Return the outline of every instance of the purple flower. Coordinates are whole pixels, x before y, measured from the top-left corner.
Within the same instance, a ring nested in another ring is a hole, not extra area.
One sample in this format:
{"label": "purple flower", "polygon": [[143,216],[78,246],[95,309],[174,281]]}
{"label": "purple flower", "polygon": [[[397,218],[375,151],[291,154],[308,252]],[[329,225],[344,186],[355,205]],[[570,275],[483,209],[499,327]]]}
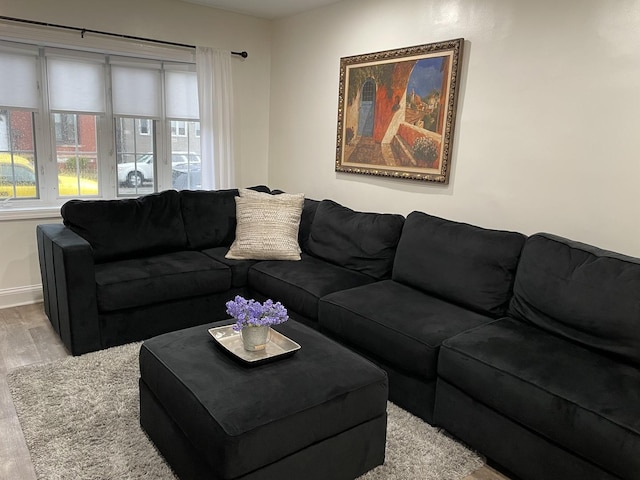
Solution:
{"label": "purple flower", "polygon": [[287,309],[279,302],[274,302],[270,299],[266,300],[263,304],[252,299],[248,300],[238,295],[233,300],[226,303],[226,312],[237,321],[233,328],[235,331],[239,331],[245,326],[259,326],[266,325],[270,326],[283,323],[289,319]]}

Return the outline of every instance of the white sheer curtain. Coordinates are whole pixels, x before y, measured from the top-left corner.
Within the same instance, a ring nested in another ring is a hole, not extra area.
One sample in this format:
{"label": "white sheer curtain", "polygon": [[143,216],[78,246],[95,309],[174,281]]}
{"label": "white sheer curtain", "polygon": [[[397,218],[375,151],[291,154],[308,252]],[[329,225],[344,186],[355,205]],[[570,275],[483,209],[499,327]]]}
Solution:
{"label": "white sheer curtain", "polygon": [[205,47],[196,47],[196,62],[200,118],[201,140],[202,178],[202,189],[217,189],[234,187],[233,153],[233,138],[232,134],[233,116],[233,97],[231,75],[231,52]]}

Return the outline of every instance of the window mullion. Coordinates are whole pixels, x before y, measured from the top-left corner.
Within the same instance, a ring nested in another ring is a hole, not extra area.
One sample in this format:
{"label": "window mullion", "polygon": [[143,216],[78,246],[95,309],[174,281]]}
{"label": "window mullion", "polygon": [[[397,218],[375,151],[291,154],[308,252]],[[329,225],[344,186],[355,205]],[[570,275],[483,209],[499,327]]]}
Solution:
{"label": "window mullion", "polygon": [[38,65],[39,89],[40,105],[38,114],[36,116],[36,148],[38,163],[39,193],[41,201],[48,204],[52,203],[56,201],[57,181],[57,164],[55,157],[53,145],[55,145],[55,140],[52,135],[52,131],[51,116],[48,108],[49,102],[49,96],[48,81],[44,48],[39,49]]}
{"label": "window mullion", "polygon": [[170,128],[166,113],[166,103],[165,98],[166,84],[163,64],[160,82],[161,94],[161,118],[158,122],[156,141],[158,146],[159,156],[156,167],[159,180],[158,188],[161,190],[172,188],[171,167],[171,161]]}
{"label": "window mullion", "polygon": [[117,194],[117,175],[115,147],[115,124],[116,120],[113,113],[113,92],[111,78],[111,70],[110,57],[107,55],[105,70],[105,96],[106,100],[105,113],[100,126],[98,148],[98,157],[100,160],[100,191],[102,196],[108,198],[116,198]]}

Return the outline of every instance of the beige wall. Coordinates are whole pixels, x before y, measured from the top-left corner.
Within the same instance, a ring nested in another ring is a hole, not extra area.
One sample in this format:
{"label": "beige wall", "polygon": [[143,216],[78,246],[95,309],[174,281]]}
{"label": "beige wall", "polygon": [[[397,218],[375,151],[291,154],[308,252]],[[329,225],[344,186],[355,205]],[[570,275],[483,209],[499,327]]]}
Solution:
{"label": "beige wall", "polygon": [[[268,121],[270,81],[271,22],[175,0],[56,0],[0,0],[0,15],[137,36],[238,51],[247,50],[250,57],[246,60],[236,59],[232,60],[235,98],[235,128],[236,180],[238,185],[266,183],[268,163]],[[59,218],[0,221],[0,308],[41,298],[40,279],[35,238],[35,227],[38,223],[57,222]]]}
{"label": "beige wall", "polygon": [[[300,191],[314,198],[330,197],[354,209],[403,213],[418,210],[491,228],[516,230],[528,234],[546,231],[640,257],[640,142],[638,114],[640,107],[640,2],[636,0],[541,0],[537,1],[495,0],[349,0],[316,11],[279,21],[274,24],[271,88],[269,185],[291,191]],[[344,57],[461,37],[466,39],[450,182],[448,186],[334,172],[335,158],[339,60]]]}
{"label": "beige wall", "polygon": [[55,222],[55,219],[32,219],[17,221],[6,221],[0,222],[0,308],[11,305],[31,303],[42,298],[41,283],[36,245],[35,229],[37,224],[43,222]]}

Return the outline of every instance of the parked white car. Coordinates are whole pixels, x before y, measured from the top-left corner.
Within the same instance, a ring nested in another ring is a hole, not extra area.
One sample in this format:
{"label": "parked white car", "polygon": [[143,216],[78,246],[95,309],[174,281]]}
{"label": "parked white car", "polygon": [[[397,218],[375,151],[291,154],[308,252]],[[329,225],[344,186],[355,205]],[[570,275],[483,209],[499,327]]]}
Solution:
{"label": "parked white car", "polygon": [[172,152],[172,163],[173,165],[185,163],[192,165],[197,163],[198,165],[201,161],[201,158],[199,154],[194,153],[182,152]]}
{"label": "parked white car", "polygon": [[154,156],[150,154],[141,156],[137,162],[130,162],[118,164],[118,183],[131,187],[141,187],[146,182],[153,182],[154,176]]}
{"label": "parked white car", "polygon": [[[145,183],[152,183],[154,179],[154,155],[150,154],[146,154],[141,156],[137,162],[130,162],[118,164],[118,180],[120,184],[130,187],[141,187]],[[201,159],[199,154],[180,152],[174,152],[172,155],[172,169],[178,170],[178,173],[195,170],[199,172]],[[174,170],[174,177],[177,175]]]}

